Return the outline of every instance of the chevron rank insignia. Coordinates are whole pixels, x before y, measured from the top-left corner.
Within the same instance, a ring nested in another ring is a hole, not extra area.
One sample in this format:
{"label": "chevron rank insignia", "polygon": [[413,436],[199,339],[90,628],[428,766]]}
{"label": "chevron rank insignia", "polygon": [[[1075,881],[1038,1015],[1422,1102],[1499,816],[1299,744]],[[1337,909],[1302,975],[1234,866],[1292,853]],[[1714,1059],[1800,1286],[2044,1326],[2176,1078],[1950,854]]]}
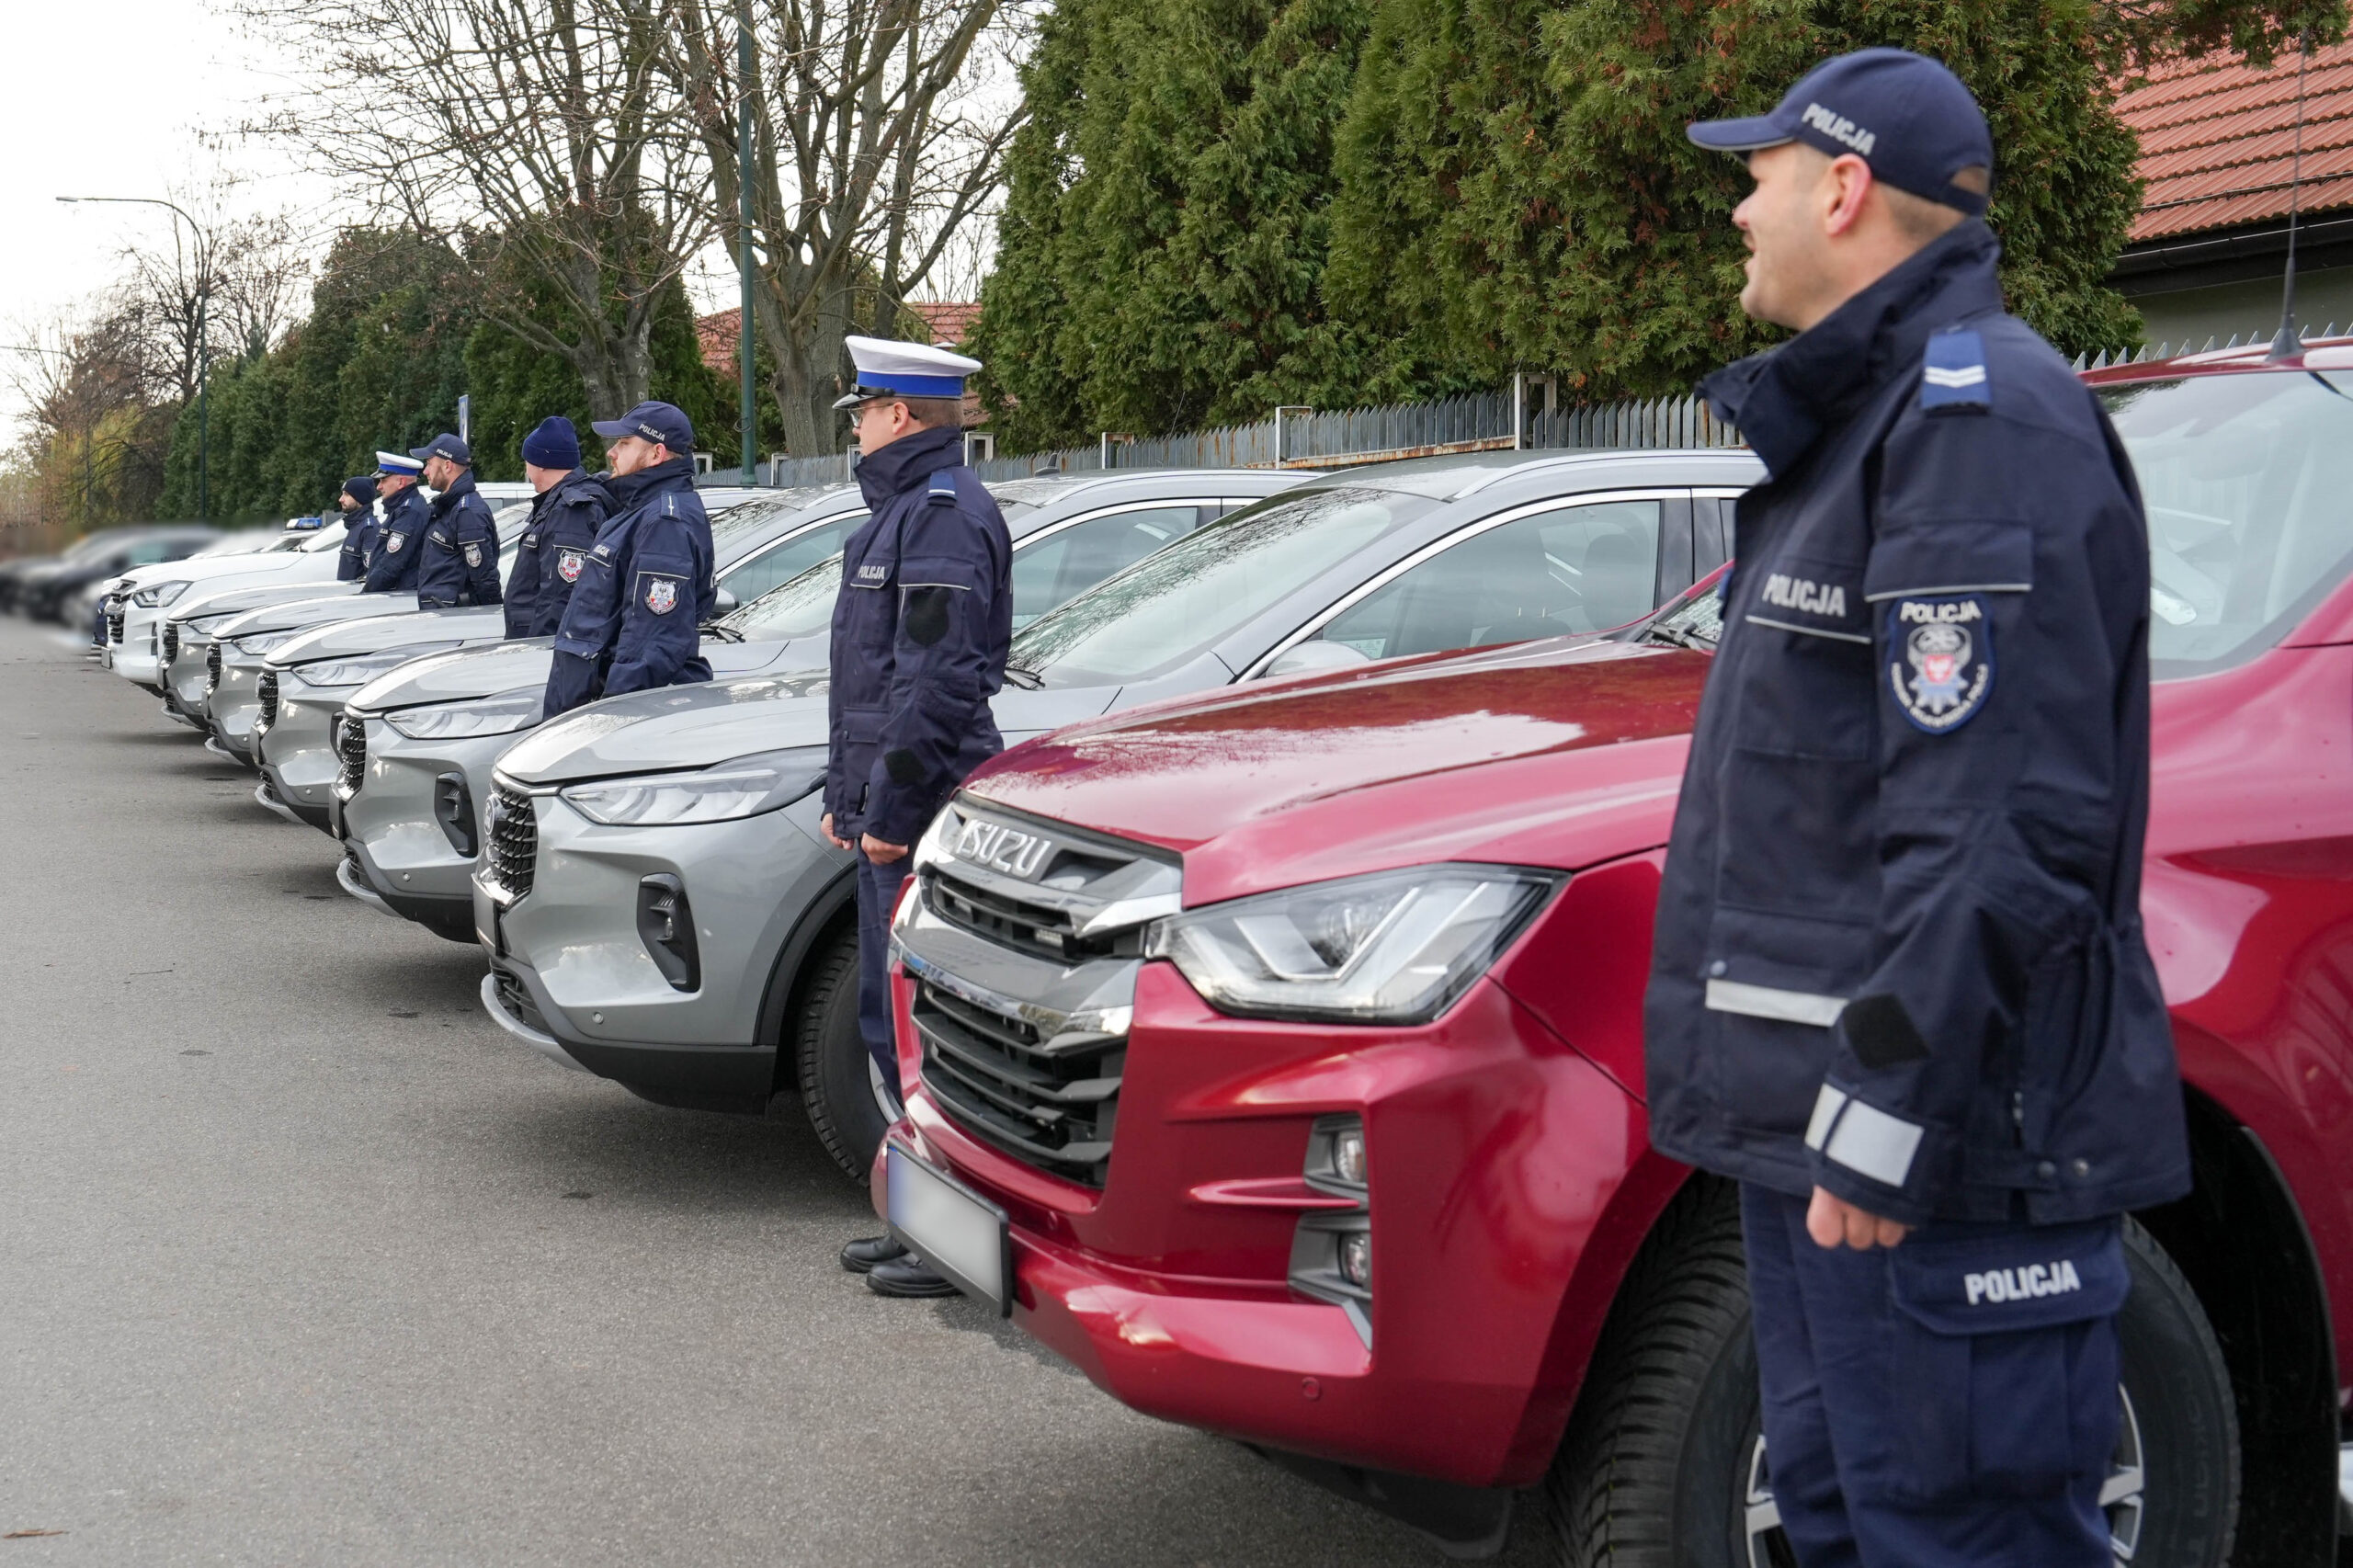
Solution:
{"label": "chevron rank insignia", "polygon": [[1927,347],[1920,402],[1924,411],[1984,413],[1990,409],[1990,392],[1982,338],[1975,330],[1958,329],[1931,335]]}

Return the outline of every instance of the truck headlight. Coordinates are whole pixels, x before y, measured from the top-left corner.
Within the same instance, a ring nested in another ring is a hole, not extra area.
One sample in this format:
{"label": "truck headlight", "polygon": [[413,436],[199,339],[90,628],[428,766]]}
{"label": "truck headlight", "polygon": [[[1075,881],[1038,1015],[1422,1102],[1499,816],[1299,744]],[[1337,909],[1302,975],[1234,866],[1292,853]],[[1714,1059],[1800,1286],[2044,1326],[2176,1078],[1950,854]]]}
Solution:
{"label": "truck headlight", "polygon": [[1146,937],[1146,957],[1170,959],[1203,998],[1221,1011],[1241,1016],[1368,1024],[1409,1024],[1427,1021],[1451,1005],[1518,933],[1563,880],[1557,873],[1503,866],[1439,864],[1313,884],[1203,907],[1156,922]]}
{"label": "truck headlight", "polygon": [[533,727],[541,722],[544,688],[537,687],[502,696],[418,707],[389,713],[384,722],[397,733],[413,739],[459,738],[507,733]]}
{"label": "truck headlight", "polygon": [[306,685],[315,687],[357,687],[416,658],[462,646],[460,641],[448,640],[400,647],[363,657],[316,662],[295,666],[293,673]]}
{"label": "truck headlight", "polygon": [[131,602],[142,608],[154,608],[171,606],[192,584],[187,580],[176,580],[151,585],[135,592],[131,597]]}
{"label": "truck headlight", "polygon": [[697,771],[642,776],[574,785],[558,790],[563,799],[592,822],[606,825],[664,825],[710,823],[745,818],[780,808],[804,797],[824,783],[827,749],[817,745],[747,756]]}

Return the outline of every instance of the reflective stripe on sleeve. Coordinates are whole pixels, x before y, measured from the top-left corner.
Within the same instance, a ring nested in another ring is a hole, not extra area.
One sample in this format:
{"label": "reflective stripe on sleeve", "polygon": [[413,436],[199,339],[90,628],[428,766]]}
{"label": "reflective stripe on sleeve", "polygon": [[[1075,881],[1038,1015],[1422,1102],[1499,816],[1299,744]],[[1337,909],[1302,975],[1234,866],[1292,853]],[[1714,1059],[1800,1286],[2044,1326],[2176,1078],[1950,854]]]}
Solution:
{"label": "reflective stripe on sleeve", "polygon": [[1835,1024],[1846,1006],[1846,998],[1716,979],[1708,980],[1704,1003],[1708,1009],[1825,1028]]}
{"label": "reflective stripe on sleeve", "polygon": [[1822,1149],[1840,1111],[1847,1102],[1848,1096],[1826,1082],[1822,1086],[1804,1137],[1804,1143],[1807,1148],[1818,1151]]}
{"label": "reflective stripe on sleeve", "polygon": [[1913,1159],[1923,1136],[1923,1128],[1857,1099],[1849,1098],[1841,1113],[1834,1113],[1836,1121],[1823,1152],[1827,1158],[1884,1186],[1900,1188],[1904,1185]]}

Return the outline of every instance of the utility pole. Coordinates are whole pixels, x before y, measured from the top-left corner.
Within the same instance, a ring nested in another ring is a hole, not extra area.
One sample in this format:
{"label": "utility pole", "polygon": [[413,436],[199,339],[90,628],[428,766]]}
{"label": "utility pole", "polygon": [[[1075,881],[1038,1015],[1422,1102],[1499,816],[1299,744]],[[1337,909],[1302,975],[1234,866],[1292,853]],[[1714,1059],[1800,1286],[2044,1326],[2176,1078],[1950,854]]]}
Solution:
{"label": "utility pole", "polygon": [[154,205],[164,207],[188,223],[196,241],[199,278],[195,315],[199,426],[199,522],[209,524],[209,344],[206,324],[209,297],[214,283],[210,269],[211,245],[208,233],[195,219],[176,203],[161,199],[59,196],[56,200],[67,204],[96,203]]}
{"label": "utility pole", "polygon": [[754,48],[750,0],[738,0],[738,138],[740,314],[738,345],[742,470],[744,484],[755,485],[757,438],[753,345],[754,272],[753,209]]}

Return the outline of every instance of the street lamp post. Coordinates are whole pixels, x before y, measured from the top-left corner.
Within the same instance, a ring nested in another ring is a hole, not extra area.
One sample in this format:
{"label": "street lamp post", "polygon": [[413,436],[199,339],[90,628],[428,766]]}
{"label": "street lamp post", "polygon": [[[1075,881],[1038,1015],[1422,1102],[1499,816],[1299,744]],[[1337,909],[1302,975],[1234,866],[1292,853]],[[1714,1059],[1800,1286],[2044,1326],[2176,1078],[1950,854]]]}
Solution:
{"label": "street lamp post", "polygon": [[741,449],[744,483],[753,485],[757,440],[753,346],[754,279],[753,210],[754,51],[750,0],[738,0],[738,68],[739,72],[738,137],[740,314],[738,345]]}
{"label": "street lamp post", "polygon": [[210,243],[199,222],[174,202],[161,199],[60,196],[55,199],[67,204],[88,203],[138,204],[163,206],[188,223],[197,243],[199,276],[195,322],[198,360],[198,393],[199,422],[199,522],[209,524],[209,343],[206,327],[207,310],[213,281],[210,270]]}

